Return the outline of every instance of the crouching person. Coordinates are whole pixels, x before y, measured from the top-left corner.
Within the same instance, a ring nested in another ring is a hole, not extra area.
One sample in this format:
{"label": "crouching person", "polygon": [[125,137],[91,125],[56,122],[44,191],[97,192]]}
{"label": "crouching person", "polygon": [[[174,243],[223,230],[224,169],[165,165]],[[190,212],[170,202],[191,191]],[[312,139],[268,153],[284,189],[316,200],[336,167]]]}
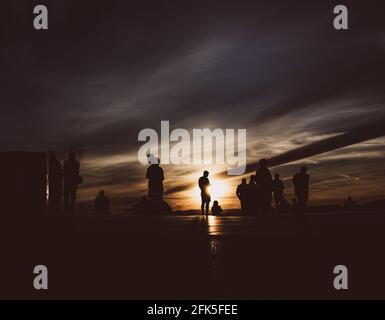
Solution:
{"label": "crouching person", "polygon": [[219,207],[218,201],[215,200],[213,203],[213,206],[211,210],[213,215],[219,215],[223,213],[223,211],[221,207],[220,205]]}

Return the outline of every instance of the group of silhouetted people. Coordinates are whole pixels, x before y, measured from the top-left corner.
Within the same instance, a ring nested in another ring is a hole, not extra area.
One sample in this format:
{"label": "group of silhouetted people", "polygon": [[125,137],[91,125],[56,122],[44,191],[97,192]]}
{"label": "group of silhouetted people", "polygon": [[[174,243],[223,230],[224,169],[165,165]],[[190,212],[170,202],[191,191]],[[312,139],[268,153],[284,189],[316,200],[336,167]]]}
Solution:
{"label": "group of silhouetted people", "polygon": [[[236,187],[236,195],[240,201],[242,214],[246,214],[250,215],[255,214],[266,214],[270,212],[272,208],[272,201],[274,196],[275,209],[283,209],[287,207],[288,203],[284,196],[284,191],[285,187],[278,173],[274,175],[274,180],[268,168],[268,163],[266,159],[261,159],[259,162],[259,166],[255,174],[250,176],[249,184],[246,179],[242,179],[242,183]],[[309,176],[307,173],[307,167],[302,166],[299,172],[295,174],[292,180],[293,181],[296,207],[302,209],[306,207],[309,196]]]}
{"label": "group of silhouetted people", "polygon": [[[158,200],[162,201],[163,197],[164,189],[163,187],[164,175],[163,169],[160,167],[159,163],[160,163],[159,159],[150,155],[148,156],[150,165],[148,168],[146,173],[146,177],[148,180],[148,197],[150,201],[154,201]],[[198,183],[199,187],[201,191],[201,210],[202,214],[209,214],[209,207],[211,200],[209,189],[210,183],[208,178],[209,172],[204,170],[203,176],[199,178]],[[218,201],[213,201],[212,214],[221,214],[223,209],[219,205]],[[144,201],[142,198],[142,202]]]}
{"label": "group of silhouetted people", "polygon": [[72,152],[68,154],[68,159],[64,161],[62,166],[54,151],[49,151],[48,158],[48,162],[49,168],[48,172],[49,186],[49,199],[48,203],[49,211],[54,214],[59,214],[61,210],[61,199],[64,190],[64,214],[73,214],[75,210],[76,196],[78,186],[82,183],[82,178],[79,173],[80,169],[79,163],[76,159],[76,155]]}
{"label": "group of silhouetted people", "polygon": [[[70,152],[67,160],[64,161],[63,166],[58,159],[54,151],[49,151],[48,156],[48,181],[49,186],[48,207],[51,214],[61,214],[61,198],[64,194],[64,214],[68,214],[73,215],[75,211],[77,190],[79,185],[84,181],[80,175],[80,165],[76,158],[75,153]],[[95,215],[98,216],[109,214],[109,199],[105,194],[104,190],[101,190],[94,201]]]}
{"label": "group of silhouetted people", "polygon": [[[211,200],[211,196],[209,191],[210,183],[209,178],[208,180],[209,172],[205,170],[202,177],[200,177],[198,181],[198,185],[201,191],[201,211],[202,215],[204,214],[208,215],[209,211],[209,207]],[[214,200],[211,212],[214,215],[219,215],[223,213],[223,211],[217,200]]]}
{"label": "group of silhouetted people", "polygon": [[[259,160],[259,166],[254,175],[250,176],[249,184],[244,177],[241,184],[237,186],[236,195],[240,201],[242,214],[266,214],[271,211],[273,198],[276,209],[283,209],[289,205],[284,196],[284,191],[285,187],[278,173],[274,174],[274,180],[268,168],[268,163],[266,159]],[[52,213],[60,213],[61,209],[61,197],[64,190],[64,213],[73,214],[75,210],[76,196],[78,186],[82,183],[82,178],[79,173],[80,169],[79,163],[76,159],[75,153],[69,153],[68,159],[64,161],[63,167],[57,158],[54,151],[49,151],[49,211]],[[164,173],[159,164],[159,159],[149,156],[149,166],[146,173],[146,177],[148,180],[148,197],[150,201],[158,201],[163,202],[164,187],[163,189]],[[307,167],[302,166],[299,173],[294,174],[293,180],[295,199],[295,206],[302,209],[306,207],[309,196],[309,176],[307,173]],[[198,179],[198,185],[201,191],[201,213],[208,215],[211,198],[209,190],[210,184],[208,171],[204,171],[202,176]],[[105,194],[104,190],[101,190],[94,201],[95,213],[98,216],[109,214],[109,199]],[[210,212],[215,215],[222,214],[223,210],[216,199]]]}
{"label": "group of silhouetted people", "polygon": [[[284,209],[289,205],[284,196],[284,191],[285,187],[277,172],[273,178],[268,167],[268,163],[266,159],[259,160],[259,166],[254,175],[250,176],[249,184],[246,179],[242,179],[242,183],[236,187],[236,195],[240,201],[242,214],[266,214],[271,211],[273,198],[276,209]],[[148,180],[148,198],[151,200],[157,199],[162,200],[164,191],[163,187],[164,173],[159,164],[159,159],[150,156],[149,162],[150,166],[147,170],[146,177]],[[309,196],[309,176],[307,173],[307,167],[302,166],[299,172],[295,174],[292,180],[293,181],[295,197],[295,204],[297,208],[302,209],[306,207]],[[209,190],[210,184],[209,177],[209,173],[206,169],[197,182],[201,192],[201,213],[208,215],[210,208],[211,196]],[[211,209],[212,214],[221,214],[223,211],[217,200],[215,200]]]}
{"label": "group of silhouetted people", "polygon": [[[164,175],[163,169],[159,166],[159,159],[150,155],[148,156],[150,165],[148,168],[146,173],[146,177],[148,180],[148,197],[150,201],[162,200],[164,191],[163,187]],[[209,174],[209,171],[204,171],[203,176],[198,179],[198,185],[201,191],[201,213],[208,215],[211,198],[209,191],[210,182],[208,178]],[[213,203],[213,206],[211,210],[212,214],[217,215],[222,214],[223,210],[216,199]],[[142,199],[142,202],[148,201]]]}

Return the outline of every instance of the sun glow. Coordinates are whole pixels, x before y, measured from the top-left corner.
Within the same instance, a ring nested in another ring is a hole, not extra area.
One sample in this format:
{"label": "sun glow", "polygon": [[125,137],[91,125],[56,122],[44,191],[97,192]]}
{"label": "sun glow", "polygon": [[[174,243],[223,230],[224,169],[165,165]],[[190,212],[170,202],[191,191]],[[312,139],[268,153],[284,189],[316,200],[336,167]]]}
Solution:
{"label": "sun glow", "polygon": [[224,198],[228,196],[230,191],[228,186],[226,183],[219,181],[214,181],[209,188],[209,191],[211,195],[212,200],[219,200]]}
{"label": "sun glow", "polygon": [[[208,190],[211,196],[211,203],[216,200],[220,203],[221,203],[223,199],[229,197],[231,191],[231,187],[225,182],[222,180],[213,180],[215,181],[210,180],[211,185],[210,185]],[[201,202],[201,192],[198,186],[194,190],[196,202],[200,204]]]}

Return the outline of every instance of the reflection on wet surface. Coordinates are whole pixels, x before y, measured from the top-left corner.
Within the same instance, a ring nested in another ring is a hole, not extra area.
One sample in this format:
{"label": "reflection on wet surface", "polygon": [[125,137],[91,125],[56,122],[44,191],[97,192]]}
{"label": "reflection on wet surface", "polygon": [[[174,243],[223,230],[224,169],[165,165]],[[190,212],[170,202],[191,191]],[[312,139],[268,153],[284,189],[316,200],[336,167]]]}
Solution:
{"label": "reflection on wet surface", "polygon": [[254,236],[277,235],[281,236],[295,234],[298,230],[298,219],[292,216],[284,217],[267,217],[217,216],[207,216],[195,215],[193,216],[153,216],[149,217],[135,216],[126,217],[122,216],[109,217],[102,219],[86,218],[80,219],[75,223],[82,228],[84,227],[90,230],[101,230],[113,232],[143,233],[152,232],[150,233],[173,235],[197,235],[218,236]]}

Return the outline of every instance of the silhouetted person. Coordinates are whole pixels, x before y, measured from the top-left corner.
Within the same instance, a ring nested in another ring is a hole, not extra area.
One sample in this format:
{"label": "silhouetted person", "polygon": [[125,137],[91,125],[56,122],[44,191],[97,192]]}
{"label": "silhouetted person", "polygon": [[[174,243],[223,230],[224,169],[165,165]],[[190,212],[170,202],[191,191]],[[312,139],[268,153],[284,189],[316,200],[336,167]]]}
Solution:
{"label": "silhouetted person", "polygon": [[60,202],[63,190],[62,186],[63,180],[63,169],[61,164],[59,160],[58,160],[54,151],[49,151],[48,156],[48,166],[49,166],[48,170],[49,190],[48,206],[50,214],[60,214]]}
{"label": "silhouetted person", "polygon": [[106,196],[104,191],[102,189],[99,193],[99,195],[95,198],[94,202],[95,208],[95,215],[98,216],[108,215],[109,213],[109,198]]}
{"label": "silhouetted person", "polygon": [[75,210],[76,194],[78,185],[82,183],[82,179],[79,174],[80,168],[79,162],[74,158],[76,158],[75,154],[71,152],[68,157],[68,159],[64,161],[63,167],[64,175],[64,210],[66,214],[69,211],[72,215]]}
{"label": "silhouetted person", "polygon": [[151,164],[147,170],[146,175],[147,180],[148,178],[148,197],[151,199],[157,199],[162,200],[164,191],[163,187],[164,175],[163,169],[160,167],[159,163],[159,159],[155,158],[154,161],[150,161]]}
{"label": "silhouetted person", "polygon": [[259,162],[259,168],[256,170],[255,179],[257,185],[258,197],[259,207],[264,214],[271,209],[272,193],[272,177],[270,172],[267,166],[268,164],[266,159],[261,159]]}
{"label": "silhouetted person", "polygon": [[246,210],[247,214],[251,214],[255,215],[257,213],[258,209],[258,192],[256,183],[255,179],[255,175],[251,175],[250,178],[247,189],[247,191]]}
{"label": "silhouetted person", "polygon": [[296,173],[293,178],[294,190],[294,191],[296,198],[296,203],[299,208],[302,208],[306,207],[308,201],[309,193],[309,180],[310,176],[306,173],[307,171],[307,166],[303,166],[300,168],[300,172]]}
{"label": "silhouetted person", "polygon": [[273,188],[273,192],[275,204],[275,208],[283,208],[284,206],[284,194],[283,189],[285,188],[283,183],[281,179],[280,180],[280,176],[277,172],[274,176],[273,185],[272,190]]}
{"label": "silhouetted person", "polygon": [[248,185],[245,178],[243,178],[242,181],[242,183],[238,185],[236,191],[236,195],[240,201],[241,205],[241,210],[243,214],[247,213],[246,212],[247,203],[246,205],[247,199],[248,189]]}
{"label": "silhouetted person", "polygon": [[218,215],[223,213],[223,211],[221,207],[220,205],[219,207],[218,201],[215,200],[213,203],[213,205],[211,211],[213,215]]}
{"label": "silhouetted person", "polygon": [[199,178],[198,183],[199,187],[201,191],[201,208],[202,216],[206,210],[206,215],[208,214],[209,210],[209,204],[211,200],[209,192],[209,188],[210,184],[208,177],[209,173],[208,171],[204,171],[203,176]]}

